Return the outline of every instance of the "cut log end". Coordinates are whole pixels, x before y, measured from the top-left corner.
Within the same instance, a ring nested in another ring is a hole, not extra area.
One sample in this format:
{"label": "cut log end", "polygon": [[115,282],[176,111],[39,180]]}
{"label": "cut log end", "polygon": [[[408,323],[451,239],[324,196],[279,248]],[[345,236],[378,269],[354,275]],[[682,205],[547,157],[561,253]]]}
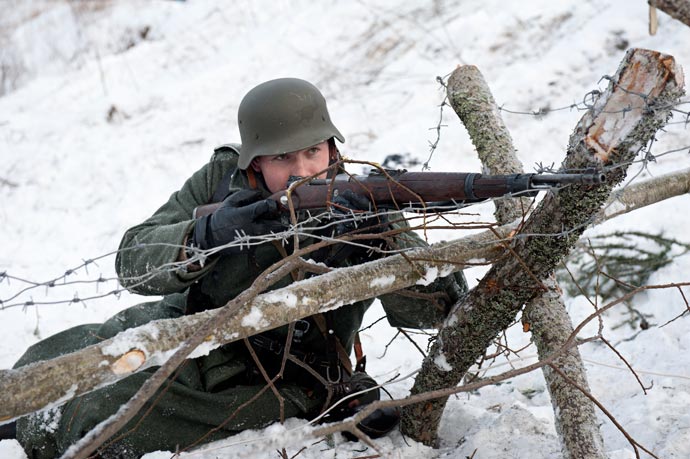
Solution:
{"label": "cut log end", "polygon": [[612,155],[616,151],[616,147],[635,129],[640,121],[644,119],[648,111],[655,109],[654,104],[649,102],[658,96],[670,80],[680,89],[684,83],[684,77],[681,67],[677,65],[673,57],[656,51],[644,49],[631,49],[628,53],[623,65],[609,88],[607,96],[603,97],[588,131],[585,137],[585,143],[596,159],[602,163],[607,164],[613,160]]}
{"label": "cut log end", "polygon": [[112,364],[111,368],[114,374],[119,375],[131,373],[135,371],[145,363],[146,357],[144,352],[138,349],[134,349],[126,353]]}

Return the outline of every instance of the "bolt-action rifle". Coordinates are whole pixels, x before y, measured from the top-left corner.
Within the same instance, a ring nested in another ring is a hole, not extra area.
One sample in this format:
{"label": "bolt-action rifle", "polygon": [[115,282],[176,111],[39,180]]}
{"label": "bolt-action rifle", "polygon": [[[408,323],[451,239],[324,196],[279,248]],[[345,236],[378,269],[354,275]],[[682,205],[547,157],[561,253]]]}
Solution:
{"label": "bolt-action rifle", "polygon": [[[333,198],[344,192],[349,190],[369,198],[376,209],[401,209],[405,208],[420,209],[442,206],[460,207],[464,205],[504,196],[534,196],[541,190],[556,189],[569,185],[594,185],[603,183],[606,179],[602,172],[541,174],[532,173],[503,175],[485,175],[478,173],[384,171],[375,170],[368,175],[339,174],[332,178],[306,180],[298,177],[290,179],[287,189],[273,194],[269,199],[276,201],[281,210],[288,211],[291,203],[295,210],[326,209]],[[222,204],[212,203],[197,207],[194,211],[194,218],[210,214]]]}

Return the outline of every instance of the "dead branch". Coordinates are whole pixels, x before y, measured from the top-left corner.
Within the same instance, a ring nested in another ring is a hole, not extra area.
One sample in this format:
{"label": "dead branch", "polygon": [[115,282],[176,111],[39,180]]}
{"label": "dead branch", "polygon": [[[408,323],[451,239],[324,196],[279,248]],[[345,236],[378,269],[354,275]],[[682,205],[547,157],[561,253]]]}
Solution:
{"label": "dead branch", "polygon": [[672,197],[690,193],[690,168],[659,176],[653,179],[642,182],[637,182],[633,185],[626,186],[611,193],[609,200],[598,213],[593,224],[599,224],[606,220],[638,208],[644,207],[651,204],[659,202]]}

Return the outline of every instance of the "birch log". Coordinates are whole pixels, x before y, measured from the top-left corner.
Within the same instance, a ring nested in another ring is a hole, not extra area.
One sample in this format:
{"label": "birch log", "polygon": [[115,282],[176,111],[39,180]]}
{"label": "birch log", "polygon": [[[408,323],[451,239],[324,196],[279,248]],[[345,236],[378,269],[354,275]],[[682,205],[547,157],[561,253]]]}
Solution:
{"label": "birch log", "polygon": [[[339,269],[257,296],[226,321],[216,321],[216,327],[208,335],[205,342],[191,357],[202,355],[223,344],[234,341],[322,312],[361,300],[396,291],[420,283],[424,284],[463,268],[468,263],[490,263],[501,255],[499,239],[507,236],[514,228],[507,226],[474,235],[470,237],[415,250],[356,266]],[[17,369],[0,371],[0,423],[9,421],[19,416],[63,403],[74,397],[115,382],[137,371],[160,365],[202,325],[220,315],[230,306],[237,306],[231,302],[222,308],[182,317],[157,321],[122,332],[114,337],[83,349],[48,361],[37,362]]]}
{"label": "birch log", "polygon": [[[569,251],[606,201],[613,187],[624,179],[627,165],[671,116],[671,110],[683,93],[683,73],[671,56],[648,50],[632,49],[627,54],[606,89],[577,124],[570,140],[563,169],[570,170],[605,168],[607,183],[595,186],[574,186],[546,196],[521,229],[521,233],[528,236],[515,238],[509,245],[515,256],[504,259],[495,264],[478,285],[451,313],[424,363],[412,389],[412,395],[459,384],[467,370],[484,351],[498,333],[507,328],[524,305],[546,290],[538,280],[546,278]],[[407,407],[403,410],[402,431],[425,444],[435,444],[440,419],[447,399],[443,398]]]}
{"label": "birch log", "polygon": [[[606,455],[594,404],[584,393],[568,382],[548,365],[542,367],[554,412],[556,430],[561,444],[563,459],[605,459]],[[548,290],[528,304],[523,315],[523,323],[529,323],[540,360],[544,360],[556,350],[561,349],[573,331],[573,326],[564,303],[561,290],[552,276],[542,281]],[[569,378],[586,391],[590,392],[584,365],[577,347],[572,347],[554,360],[553,364]]]}
{"label": "birch log", "polygon": [[[469,132],[481,160],[490,174],[511,174],[524,172],[521,164],[516,155],[513,143],[489,88],[479,70],[473,66],[461,66],[456,69],[449,79],[448,92],[450,103]],[[564,383],[562,378],[548,366],[543,368],[554,411],[556,428],[560,439],[564,458],[604,459],[603,442],[599,429],[594,403],[574,386]],[[565,341],[574,331],[556,281],[550,278],[544,284],[548,286],[548,291],[532,300],[525,308],[525,314],[530,315],[534,341],[540,357],[544,358],[564,346]],[[553,363],[568,376],[589,392],[585,369],[577,347],[570,349]],[[528,198],[496,200],[496,216],[498,223],[504,224],[523,216],[524,209],[528,208]]]}

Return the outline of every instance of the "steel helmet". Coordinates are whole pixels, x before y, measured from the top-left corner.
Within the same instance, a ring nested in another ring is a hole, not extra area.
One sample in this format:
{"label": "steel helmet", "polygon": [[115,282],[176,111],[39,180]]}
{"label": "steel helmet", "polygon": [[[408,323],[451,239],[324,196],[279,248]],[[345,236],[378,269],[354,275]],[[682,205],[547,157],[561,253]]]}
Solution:
{"label": "steel helmet", "polygon": [[247,169],[254,158],[258,156],[278,155],[307,148],[334,137],[343,143],[345,139],[331,121],[324,97],[312,83],[296,78],[282,78],[265,82],[251,89],[241,101],[238,111],[238,122],[242,144],[238,165],[240,169]]}

